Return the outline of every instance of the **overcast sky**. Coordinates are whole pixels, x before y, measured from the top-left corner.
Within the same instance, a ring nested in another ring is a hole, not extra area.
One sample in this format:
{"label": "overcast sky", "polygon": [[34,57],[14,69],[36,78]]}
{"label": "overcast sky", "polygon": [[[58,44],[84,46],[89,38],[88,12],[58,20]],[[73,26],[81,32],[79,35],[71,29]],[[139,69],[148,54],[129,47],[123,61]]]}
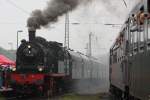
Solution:
{"label": "overcast sky", "polygon": [[[71,12],[70,13],[70,23],[74,23],[76,22],[81,24],[76,25],[70,24],[70,47],[75,50],[85,53],[86,44],[88,41],[88,35],[91,31],[94,35],[93,36],[93,47],[94,55],[99,55],[105,53],[109,50],[110,47],[114,41],[120,29],[119,25],[115,27],[103,25],[106,24],[112,24],[110,23],[118,24],[122,24],[125,20],[128,14],[132,7],[136,4],[137,0],[126,0],[127,5],[127,9],[123,2],[123,0],[93,0],[93,2],[89,4],[85,5],[81,5],[75,10]],[[10,45],[8,44],[9,42],[13,43],[13,49],[17,48],[16,47],[16,36],[17,30],[23,30],[23,32],[19,34],[19,41],[24,38],[28,38],[26,23],[27,18],[29,17],[31,12],[35,9],[43,9],[46,7],[47,3],[48,0],[0,0],[0,10],[1,14],[0,19],[0,30],[1,34],[0,39],[0,46],[7,49],[10,49]],[[37,35],[41,36],[45,38],[50,41],[53,41],[64,42],[64,23],[65,19],[64,17],[60,17],[58,22],[54,24],[51,24],[49,28],[41,28],[43,29],[37,31]],[[97,35],[97,39],[96,41],[96,37]]]}

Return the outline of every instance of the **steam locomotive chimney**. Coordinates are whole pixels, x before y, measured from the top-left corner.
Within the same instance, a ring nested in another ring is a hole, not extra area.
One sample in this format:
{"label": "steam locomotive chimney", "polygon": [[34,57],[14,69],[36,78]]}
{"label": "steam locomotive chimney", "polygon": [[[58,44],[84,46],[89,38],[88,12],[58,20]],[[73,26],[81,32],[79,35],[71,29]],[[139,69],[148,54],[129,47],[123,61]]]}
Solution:
{"label": "steam locomotive chimney", "polygon": [[33,27],[29,27],[28,29],[29,37],[29,41],[33,41],[35,38],[36,33],[36,29]]}

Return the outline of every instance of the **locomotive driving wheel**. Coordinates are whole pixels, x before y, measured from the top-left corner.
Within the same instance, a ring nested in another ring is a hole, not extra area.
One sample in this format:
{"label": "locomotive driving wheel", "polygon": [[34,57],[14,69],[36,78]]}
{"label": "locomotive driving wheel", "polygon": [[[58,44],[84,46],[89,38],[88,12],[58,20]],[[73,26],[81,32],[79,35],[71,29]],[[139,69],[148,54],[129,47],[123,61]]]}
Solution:
{"label": "locomotive driving wheel", "polygon": [[50,96],[50,97],[54,95],[54,80],[55,79],[51,78],[50,79],[49,87],[48,96]]}
{"label": "locomotive driving wheel", "polygon": [[52,88],[53,86],[52,79],[48,76],[46,76],[44,80],[44,91],[43,92],[45,97],[49,97],[48,98],[52,96],[53,94]]}
{"label": "locomotive driving wheel", "polygon": [[51,90],[47,90],[46,94],[46,98],[47,96],[48,98],[52,97],[52,91]]}
{"label": "locomotive driving wheel", "polygon": [[47,78],[45,89],[46,91],[45,92],[45,96],[49,98],[50,97],[54,96],[55,86],[54,78],[52,77],[48,77],[50,78]]}

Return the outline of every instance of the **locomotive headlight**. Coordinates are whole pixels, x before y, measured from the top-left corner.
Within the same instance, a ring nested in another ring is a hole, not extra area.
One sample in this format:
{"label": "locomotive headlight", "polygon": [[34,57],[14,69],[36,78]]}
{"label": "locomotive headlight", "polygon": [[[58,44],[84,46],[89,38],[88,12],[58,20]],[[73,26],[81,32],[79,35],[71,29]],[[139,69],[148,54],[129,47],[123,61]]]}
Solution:
{"label": "locomotive headlight", "polygon": [[44,70],[44,66],[39,66],[37,67],[39,72],[42,72]]}
{"label": "locomotive headlight", "polygon": [[15,66],[13,69],[12,67],[12,71],[16,71],[16,70]]}
{"label": "locomotive headlight", "polygon": [[31,48],[30,44],[29,46],[28,44],[28,48]]}
{"label": "locomotive headlight", "polygon": [[43,71],[43,68],[38,68],[38,69],[40,72]]}

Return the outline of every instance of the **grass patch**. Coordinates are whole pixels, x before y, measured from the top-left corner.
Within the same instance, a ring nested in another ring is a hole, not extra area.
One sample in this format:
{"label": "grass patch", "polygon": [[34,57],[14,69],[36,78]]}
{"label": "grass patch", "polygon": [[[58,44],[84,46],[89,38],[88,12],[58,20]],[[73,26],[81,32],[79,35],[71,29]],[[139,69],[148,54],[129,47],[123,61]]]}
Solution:
{"label": "grass patch", "polygon": [[1,93],[0,96],[0,100],[6,100],[6,99]]}
{"label": "grass patch", "polygon": [[3,97],[0,97],[0,100],[7,100]]}
{"label": "grass patch", "polygon": [[70,94],[62,96],[62,100],[99,100],[100,99],[99,95],[83,95],[73,94]]}

